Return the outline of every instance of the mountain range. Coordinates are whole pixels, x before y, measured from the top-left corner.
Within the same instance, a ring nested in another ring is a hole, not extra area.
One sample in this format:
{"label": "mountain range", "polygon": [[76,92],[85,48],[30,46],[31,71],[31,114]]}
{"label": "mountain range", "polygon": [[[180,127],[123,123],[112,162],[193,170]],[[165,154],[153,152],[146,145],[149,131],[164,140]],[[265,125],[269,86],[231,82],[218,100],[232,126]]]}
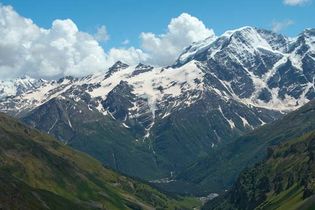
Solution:
{"label": "mountain range", "polygon": [[[235,155],[249,153],[250,146],[243,147],[247,142],[247,133],[262,126],[263,131],[269,132],[264,125],[269,124],[304,105],[315,97],[314,77],[315,73],[315,29],[306,29],[295,38],[291,38],[269,31],[252,27],[245,27],[228,32],[214,39],[207,39],[185,48],[174,64],[166,67],[155,67],[143,64],[133,66],[120,62],[115,63],[112,67],[102,72],[80,78],[66,77],[56,80],[33,79],[28,77],[0,83],[0,111],[20,119],[31,126],[52,135],[65,144],[87,153],[99,160],[105,165],[123,173],[152,182],[166,190],[184,193],[204,194],[214,191],[219,192],[230,186],[238,174],[254,155],[249,155],[232,167],[225,181],[212,183],[208,180],[222,180],[222,172],[227,164],[219,164],[225,157],[221,159],[217,151],[221,151],[222,156],[231,152]],[[208,172],[209,164],[217,169],[218,173]],[[264,143],[265,138],[258,140],[256,146]],[[208,168],[201,170],[200,164]],[[261,159],[264,155],[258,155],[257,160]],[[200,173],[193,177],[196,171]]]}

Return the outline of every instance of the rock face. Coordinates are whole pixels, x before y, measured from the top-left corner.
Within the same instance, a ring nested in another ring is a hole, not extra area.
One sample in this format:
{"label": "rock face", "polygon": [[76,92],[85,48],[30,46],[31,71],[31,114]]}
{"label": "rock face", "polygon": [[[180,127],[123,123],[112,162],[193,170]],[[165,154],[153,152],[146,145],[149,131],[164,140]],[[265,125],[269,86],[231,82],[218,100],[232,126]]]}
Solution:
{"label": "rock face", "polygon": [[[245,27],[232,31],[228,31],[214,41],[209,39],[193,44],[184,50],[174,65],[163,68],[157,68],[142,64],[132,66],[119,62],[105,72],[80,78],[67,77],[56,81],[46,81],[38,87],[23,93],[2,99],[0,103],[0,110],[19,117],[36,127],[54,135],[59,139],[80,150],[85,151],[109,165],[128,174],[147,179],[162,178],[180,171],[192,162],[207,154],[217,147],[222,147],[245,132],[275,120],[287,112],[297,108],[314,98],[315,44],[315,30],[309,28],[295,38],[290,38],[264,30],[249,27]],[[121,163],[127,159],[131,160],[127,163],[152,167],[143,175],[137,167],[132,170]],[[107,131],[97,135],[99,140],[96,145],[92,138],[94,126]],[[102,151],[102,138],[107,139],[106,148],[113,148],[113,145],[121,145],[113,152],[106,150]],[[49,104],[57,101],[63,112],[51,111]],[[123,150],[125,134],[128,136],[128,151]],[[83,128],[90,128],[86,133],[78,132]],[[132,151],[140,159],[132,160]],[[53,127],[55,116],[60,116]],[[110,121],[111,127],[103,128]],[[90,127],[86,126],[91,122],[95,123]],[[124,134],[117,138],[112,138],[116,135]],[[71,109],[66,107],[71,103]]]}

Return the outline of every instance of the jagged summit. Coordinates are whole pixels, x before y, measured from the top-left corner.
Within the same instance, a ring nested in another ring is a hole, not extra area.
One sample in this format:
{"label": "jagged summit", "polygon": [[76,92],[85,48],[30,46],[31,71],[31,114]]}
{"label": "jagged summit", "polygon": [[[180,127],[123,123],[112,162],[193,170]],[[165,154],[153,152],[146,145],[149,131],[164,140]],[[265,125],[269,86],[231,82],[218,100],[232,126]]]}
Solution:
{"label": "jagged summit", "polygon": [[135,68],[135,70],[149,69],[153,69],[154,67],[150,65],[142,64],[144,63],[139,63]]}
{"label": "jagged summit", "polygon": [[230,30],[225,31],[221,36],[225,36],[229,37],[236,33],[241,33],[247,31],[257,31],[258,29],[258,28],[251,26],[246,26],[242,27]]}
{"label": "jagged summit", "polygon": [[61,78],[56,82],[58,83],[62,83],[68,80],[69,81],[74,81],[78,80],[78,78],[71,76],[66,76]]}
{"label": "jagged summit", "polygon": [[154,68],[153,66],[147,65],[140,63],[135,67],[134,73],[133,71],[132,76],[135,76],[140,74],[143,73],[153,70]]}
{"label": "jagged summit", "polygon": [[207,51],[213,56],[218,52],[226,48],[230,48],[234,47],[241,51],[252,52],[256,51],[259,49],[261,50],[278,51],[278,53],[289,53],[293,51],[295,45],[303,40],[309,47],[313,50],[311,46],[314,45],[315,33],[315,29],[306,29],[300,34],[294,38],[287,37],[283,35],[275,33],[271,31],[254,27],[247,26],[233,30],[227,31],[220,36],[215,39],[206,39],[202,41],[193,44],[185,49],[178,59],[175,65],[182,65],[187,62],[195,58],[199,59],[204,56],[200,55]]}
{"label": "jagged summit", "polygon": [[120,61],[117,61],[113,66],[109,68],[109,71],[114,72],[117,70],[121,69],[125,69],[125,68],[129,67],[129,65],[124,63]]}
{"label": "jagged summit", "polygon": [[[194,43],[183,52],[179,57],[176,64],[184,64],[195,58],[199,59],[203,58],[206,59],[227,48],[231,50],[233,49],[237,49],[237,51],[253,53],[258,49],[262,49],[274,51],[275,50],[285,51],[287,42],[287,38],[283,36],[270,31],[253,27],[246,26],[238,29],[232,30],[227,31],[220,36],[215,39],[207,39],[198,43]],[[203,56],[207,52],[208,57]]]}
{"label": "jagged summit", "polygon": [[116,63],[107,70],[105,77],[107,78],[109,77],[114,73],[118,71],[123,70],[129,67],[129,65],[124,63],[120,61],[117,61]]}
{"label": "jagged summit", "polygon": [[313,36],[315,36],[315,28],[306,28],[303,32],[303,34],[307,34]]}

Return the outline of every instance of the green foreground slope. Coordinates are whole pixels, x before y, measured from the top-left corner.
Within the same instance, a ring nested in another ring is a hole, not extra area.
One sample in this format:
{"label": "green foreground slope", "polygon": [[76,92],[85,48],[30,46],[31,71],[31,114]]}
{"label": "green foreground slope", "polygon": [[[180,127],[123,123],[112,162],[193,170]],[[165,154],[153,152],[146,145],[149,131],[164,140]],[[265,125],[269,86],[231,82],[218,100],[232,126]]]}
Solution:
{"label": "green foreground slope", "polygon": [[19,122],[5,115],[0,113],[0,199],[1,207],[12,209],[109,209],[174,209],[178,208],[183,209],[190,209],[199,204],[196,200],[192,199],[174,198],[169,198],[148,185],[118,174],[110,170],[103,167],[101,163],[90,157],[82,153],[69,148],[55,140],[51,137],[36,130],[31,129]]}
{"label": "green foreground slope", "polygon": [[55,194],[48,191],[36,189],[31,187],[20,180],[16,178],[5,172],[1,171],[0,176],[0,209],[34,209],[38,210],[51,208],[49,209],[88,209],[73,202]]}
{"label": "green foreground slope", "polygon": [[285,144],[268,149],[268,158],[254,167],[244,170],[239,177],[231,190],[226,194],[210,202],[204,206],[204,209],[221,210],[231,209],[240,210],[249,210],[253,209],[268,210],[309,210],[315,208],[315,130],[295,139],[289,141]]}

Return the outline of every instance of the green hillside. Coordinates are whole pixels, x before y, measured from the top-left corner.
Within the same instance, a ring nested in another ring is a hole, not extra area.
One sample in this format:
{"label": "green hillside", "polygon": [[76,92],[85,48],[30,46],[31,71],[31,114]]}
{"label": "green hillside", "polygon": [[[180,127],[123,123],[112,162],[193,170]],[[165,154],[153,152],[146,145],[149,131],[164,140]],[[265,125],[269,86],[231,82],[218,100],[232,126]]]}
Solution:
{"label": "green hillside", "polygon": [[231,143],[211,152],[208,156],[200,160],[193,164],[187,169],[180,174],[177,178],[178,182],[182,182],[189,186],[196,191],[205,193],[214,192],[223,192],[233,184],[237,177],[244,168],[252,165],[260,161],[267,155],[267,147],[280,144],[294,138],[302,135],[315,129],[315,101],[312,101],[307,104],[296,111],[290,113],[281,119],[257,129],[237,139]]}
{"label": "green hillside", "polygon": [[109,209],[177,209],[190,209],[199,205],[199,202],[193,199],[182,198],[176,197],[170,198],[154,189],[148,185],[124,176],[103,167],[101,163],[90,157],[82,153],[72,149],[55,140],[51,137],[36,130],[31,129],[19,122],[5,115],[0,113],[0,195],[1,207],[12,209]]}
{"label": "green hillside", "polygon": [[77,102],[73,100],[67,100],[58,98],[54,98],[30,112],[28,115],[21,118],[22,121],[31,126],[44,132],[48,133],[73,148],[88,154],[100,161],[105,165],[122,173],[148,180],[153,180],[170,174],[160,170],[159,161],[155,157],[152,151],[150,151],[147,144],[142,142],[142,138],[135,135],[131,130],[126,128],[116,121],[112,119],[109,115],[105,116],[96,109],[89,109],[88,105],[81,101]]}
{"label": "green hillside", "polygon": [[315,130],[298,138],[289,141],[282,145],[268,149],[268,158],[254,167],[244,170],[239,177],[231,190],[223,196],[213,200],[204,206],[204,209],[219,210],[231,209],[240,210],[249,210],[253,209],[266,210],[308,210],[315,209]]}

